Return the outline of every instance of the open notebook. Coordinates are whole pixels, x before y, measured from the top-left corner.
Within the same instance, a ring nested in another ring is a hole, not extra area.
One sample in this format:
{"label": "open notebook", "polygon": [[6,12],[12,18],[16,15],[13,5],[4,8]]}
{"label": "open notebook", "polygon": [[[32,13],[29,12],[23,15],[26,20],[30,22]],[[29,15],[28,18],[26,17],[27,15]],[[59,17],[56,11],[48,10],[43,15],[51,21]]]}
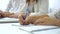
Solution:
{"label": "open notebook", "polygon": [[0,18],[0,23],[17,23],[18,21],[18,19],[12,18]]}
{"label": "open notebook", "polygon": [[46,26],[40,25],[41,26],[36,26],[32,24],[28,25],[21,25],[18,23],[14,24],[12,24],[12,26],[16,26],[20,28],[19,29],[30,33],[33,32],[45,31],[50,30],[59,29],[60,27],[55,26],[51,26],[45,25]]}
{"label": "open notebook", "polygon": [[19,29],[25,31],[29,32],[33,32],[44,31],[56,29],[60,28],[59,27],[51,26],[22,26],[24,27],[19,27]]}

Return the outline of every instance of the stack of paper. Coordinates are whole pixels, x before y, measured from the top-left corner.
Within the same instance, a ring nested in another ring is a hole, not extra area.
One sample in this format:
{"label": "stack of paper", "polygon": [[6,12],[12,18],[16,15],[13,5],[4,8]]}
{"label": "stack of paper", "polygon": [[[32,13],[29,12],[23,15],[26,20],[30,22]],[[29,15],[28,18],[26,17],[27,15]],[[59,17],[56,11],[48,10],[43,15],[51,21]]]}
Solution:
{"label": "stack of paper", "polygon": [[36,26],[32,24],[28,25],[24,25],[16,24],[12,24],[12,26],[18,26],[19,28],[20,29],[26,31],[34,32],[35,31],[41,31],[54,29],[60,28],[56,26],[50,26],[46,25],[42,26],[44,25]]}
{"label": "stack of paper", "polygon": [[28,25],[21,25],[18,23],[13,24],[11,25],[14,26],[18,27],[18,29],[29,33],[36,34],[45,34],[46,32],[46,34],[50,33],[53,34],[59,32],[60,32],[60,28],[56,26],[52,26],[44,25],[46,26],[40,25],[41,26],[36,26],[32,24]]}
{"label": "stack of paper", "polygon": [[34,32],[37,31],[42,31],[50,29],[54,29],[58,27],[52,26],[22,26],[18,28],[25,30],[26,31]]}
{"label": "stack of paper", "polygon": [[17,23],[18,21],[18,19],[12,18],[0,18],[0,23]]}

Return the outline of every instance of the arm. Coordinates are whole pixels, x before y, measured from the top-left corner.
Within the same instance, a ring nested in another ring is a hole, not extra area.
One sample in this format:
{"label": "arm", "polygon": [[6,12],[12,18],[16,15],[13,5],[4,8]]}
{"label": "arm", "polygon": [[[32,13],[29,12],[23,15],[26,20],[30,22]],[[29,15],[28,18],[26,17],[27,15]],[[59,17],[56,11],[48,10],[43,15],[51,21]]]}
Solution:
{"label": "arm", "polygon": [[[24,26],[25,22],[24,24],[25,20],[24,21],[25,11],[28,5],[26,4],[24,8],[22,10],[20,15],[19,13],[19,18],[18,16],[20,24],[23,24]],[[28,13],[28,15],[29,15],[29,14]]]}
{"label": "arm", "polygon": [[46,17],[44,18],[39,19],[34,22],[35,25],[44,25],[55,26],[59,26],[60,28],[60,20],[58,19]]}
{"label": "arm", "polygon": [[2,12],[2,16],[5,17],[9,17],[10,15],[14,15],[14,13],[6,12]]}
{"label": "arm", "polygon": [[44,17],[48,17],[47,13],[46,15],[36,16],[27,16],[26,21],[25,19],[25,24],[29,24],[32,23],[33,24],[36,20]]}
{"label": "arm", "polygon": [[[24,21],[27,19],[24,19],[24,14],[23,13],[19,14],[19,18],[18,16],[20,24],[23,25],[27,25],[29,24]],[[28,13],[27,18],[29,15]]]}

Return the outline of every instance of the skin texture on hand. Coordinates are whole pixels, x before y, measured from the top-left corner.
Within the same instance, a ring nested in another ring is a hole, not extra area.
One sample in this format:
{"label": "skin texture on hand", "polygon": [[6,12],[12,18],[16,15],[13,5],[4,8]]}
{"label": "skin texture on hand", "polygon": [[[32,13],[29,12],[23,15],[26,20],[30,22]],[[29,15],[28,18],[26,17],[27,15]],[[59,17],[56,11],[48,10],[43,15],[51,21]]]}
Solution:
{"label": "skin texture on hand", "polygon": [[23,14],[20,14],[18,18],[19,18],[19,23],[22,25],[27,25],[36,21],[37,19],[45,17],[48,17],[48,15],[36,16],[30,16],[28,15],[24,21],[23,15],[24,16]]}
{"label": "skin texture on hand", "polygon": [[0,19],[2,17],[1,14],[2,12],[0,10]]}
{"label": "skin texture on hand", "polygon": [[5,16],[5,12],[4,12],[0,10],[0,18],[4,18]]}
{"label": "skin texture on hand", "polygon": [[[22,25],[28,25],[27,21],[26,23],[26,18],[24,21],[24,12],[22,12],[18,15],[19,23]],[[30,13],[28,13],[26,17],[27,18],[28,17]]]}
{"label": "skin texture on hand", "polygon": [[12,18],[18,18],[19,13],[18,15],[13,13],[12,13],[7,17]]}
{"label": "skin texture on hand", "polygon": [[19,19],[19,23],[22,25],[28,25],[28,23],[26,23],[24,19],[24,15],[23,14],[19,14],[18,19]]}
{"label": "skin texture on hand", "polygon": [[33,21],[34,23],[37,19],[45,17],[48,17],[48,15],[44,15],[38,16],[27,16],[25,20],[23,19],[23,15],[21,13],[18,18],[19,18],[19,23],[23,25],[27,25],[31,23],[33,24]]}
{"label": "skin texture on hand", "polygon": [[11,13],[7,11],[1,11],[0,9],[0,18],[8,17],[11,18],[18,18],[18,15],[20,14]]}
{"label": "skin texture on hand", "polygon": [[46,15],[36,16],[28,16],[26,19],[27,24],[28,22],[32,23],[36,21],[36,20],[44,17],[48,17],[48,15],[44,14]]}
{"label": "skin texture on hand", "polygon": [[11,15],[10,12],[2,12],[2,16],[5,17],[7,17]]}
{"label": "skin texture on hand", "polygon": [[54,18],[44,17],[46,18],[41,18],[35,21],[34,24],[37,25],[49,25],[56,26],[60,26],[60,20]]}
{"label": "skin texture on hand", "polygon": [[18,15],[17,15],[13,13],[11,13],[7,11],[8,12],[0,11],[1,18],[7,17],[12,18],[18,18]]}
{"label": "skin texture on hand", "polygon": [[19,18],[19,23],[22,25],[28,25],[30,23],[26,22],[26,20],[24,20],[23,16],[25,15],[21,14],[20,14],[18,18]]}

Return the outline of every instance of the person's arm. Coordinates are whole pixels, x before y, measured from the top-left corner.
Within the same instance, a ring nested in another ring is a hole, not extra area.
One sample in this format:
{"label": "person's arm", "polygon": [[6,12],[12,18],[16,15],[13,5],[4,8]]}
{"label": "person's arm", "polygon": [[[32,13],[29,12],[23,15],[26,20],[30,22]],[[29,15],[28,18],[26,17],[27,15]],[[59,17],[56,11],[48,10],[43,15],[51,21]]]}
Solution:
{"label": "person's arm", "polygon": [[2,16],[5,17],[9,17],[9,16],[14,14],[15,13],[6,12],[2,12]]}
{"label": "person's arm", "polygon": [[39,19],[34,22],[35,25],[43,25],[54,26],[59,26],[60,28],[60,20],[58,19],[46,17]]}
{"label": "person's arm", "polygon": [[18,17],[19,14],[12,13],[8,12],[2,12],[1,15],[3,17],[15,18],[19,18]]}
{"label": "person's arm", "polygon": [[21,13],[18,18],[19,20],[19,22],[22,26],[24,23],[23,15]]}
{"label": "person's arm", "polygon": [[2,18],[2,11],[0,9],[0,18]]}
{"label": "person's arm", "polygon": [[[24,24],[24,20],[25,22],[24,16],[25,18],[25,12],[28,6],[27,2],[25,6],[20,13],[18,18],[19,18],[20,25],[21,24],[25,25]],[[29,15],[29,14],[28,13],[28,15]],[[26,15],[26,17],[27,17],[27,16]]]}
{"label": "person's arm", "polygon": [[41,18],[48,17],[48,15],[46,13],[45,15],[35,16],[27,16],[26,21],[25,19],[25,24],[29,24],[32,23],[33,24],[36,20]]}
{"label": "person's arm", "polygon": [[19,14],[19,18],[18,16],[20,24],[24,25],[28,25],[29,24],[25,22],[26,18],[29,16],[29,12],[27,15],[28,16],[24,15],[24,13],[20,13],[22,14]]}

